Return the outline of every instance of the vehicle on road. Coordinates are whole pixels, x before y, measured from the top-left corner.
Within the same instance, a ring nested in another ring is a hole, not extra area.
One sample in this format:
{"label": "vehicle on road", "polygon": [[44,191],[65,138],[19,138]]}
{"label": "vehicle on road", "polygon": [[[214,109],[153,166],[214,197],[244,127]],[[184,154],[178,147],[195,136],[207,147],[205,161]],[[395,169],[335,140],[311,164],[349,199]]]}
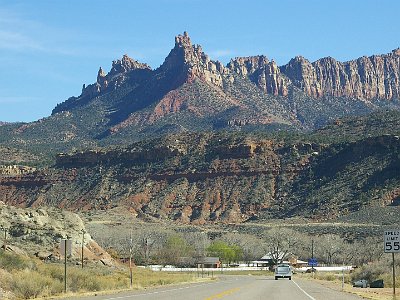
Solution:
{"label": "vehicle on road", "polygon": [[364,279],[356,281],[353,283],[353,287],[367,288],[368,286],[368,281]]}
{"label": "vehicle on road", "polygon": [[288,278],[290,281],[292,276],[292,271],[290,265],[286,264],[279,264],[275,269],[275,280],[278,280],[278,278]]}

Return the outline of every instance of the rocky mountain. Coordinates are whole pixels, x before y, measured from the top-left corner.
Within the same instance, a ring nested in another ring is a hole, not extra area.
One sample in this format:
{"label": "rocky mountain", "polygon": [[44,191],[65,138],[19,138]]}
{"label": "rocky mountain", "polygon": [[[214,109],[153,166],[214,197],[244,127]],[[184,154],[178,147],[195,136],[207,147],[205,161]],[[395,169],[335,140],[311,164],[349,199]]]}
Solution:
{"label": "rocky mountain", "polygon": [[[284,129],[301,130],[313,130],[341,117],[366,114],[382,108],[399,109],[399,48],[388,54],[365,57],[343,63],[330,58],[324,58],[312,63],[301,57],[296,57],[284,66],[278,66],[275,61],[263,56],[233,58],[226,66],[209,58],[200,45],[193,45],[187,33],[175,37],[175,44],[162,65],[155,70],[125,55],[112,63],[111,70],[107,74],[102,67],[98,70],[96,83],[83,86],[81,95],[72,97],[56,106],[51,116],[31,123],[13,123],[0,126],[0,143],[14,149],[29,151],[34,155],[41,157],[58,152],[116,144],[124,144],[173,133],[227,130],[232,131],[271,131]],[[47,164],[46,160],[38,159],[37,164]]]}
{"label": "rocky mountain", "polygon": [[[137,215],[172,219],[182,223],[233,222],[289,216],[311,216],[315,218],[329,218],[370,205],[397,205],[399,177],[396,171],[399,161],[399,95],[400,53],[398,49],[389,54],[364,57],[348,62],[339,62],[331,58],[324,58],[312,63],[298,56],[282,67],[264,56],[233,58],[226,66],[209,58],[199,45],[193,45],[188,33],[175,37],[175,44],[162,65],[155,70],[125,55],[114,62],[108,74],[100,67],[95,83],[83,86],[81,95],[72,97],[56,106],[51,116],[34,122],[4,124],[0,128],[0,200],[10,205],[27,207],[47,205],[80,210],[101,209],[122,205]],[[382,107],[391,110],[381,112]]]}
{"label": "rocky mountain", "polygon": [[331,57],[323,58],[312,63],[303,57],[299,56],[291,60],[288,64],[278,67],[274,61],[270,61],[264,56],[259,56],[233,59],[227,66],[233,72],[243,77],[247,77],[260,88],[270,94],[277,95],[287,96],[290,86],[293,85],[305,92],[309,96],[315,98],[320,98],[324,96],[341,97],[360,99],[368,101],[380,99],[381,100],[398,100],[400,89],[399,81],[400,71],[400,47],[388,54],[382,55],[376,55],[369,57],[363,57],[347,62],[340,62]]}
{"label": "rocky mountain", "polygon": [[[125,147],[102,148],[59,154],[54,166],[43,169],[30,169],[13,173],[9,170],[0,177],[0,192],[7,205],[40,207],[48,205],[75,210],[107,209],[118,206],[125,207],[135,216],[146,218],[172,219],[180,223],[200,224],[218,222],[238,222],[297,216],[316,219],[334,218],[358,210],[363,207],[399,205],[400,131],[400,113],[388,112],[373,116],[341,120],[322,130],[311,134],[257,133],[183,133],[134,143]],[[374,120],[387,120],[379,124]],[[320,133],[325,131],[329,131],[328,136]],[[359,124],[349,127],[345,124]],[[378,124],[380,130],[373,130]]]}
{"label": "rocky mountain", "polygon": [[289,77],[292,83],[306,92],[306,94],[315,98],[319,98],[325,95],[337,97],[345,97],[361,99],[368,101],[379,99],[386,100],[398,100],[400,91],[399,79],[400,77],[400,47],[388,54],[382,55],[376,55],[369,57],[363,57],[350,61],[342,63],[330,57],[324,58],[311,63],[306,59],[300,56],[293,59],[286,65],[281,67],[282,73]]}
{"label": "rocky mountain", "polygon": [[[266,56],[243,57],[233,58],[226,67],[218,61],[212,61],[202,50],[201,46],[192,44],[188,35],[185,31],[184,35],[178,35],[175,39],[175,46],[160,67],[153,71],[145,64],[141,64],[125,55],[122,60],[114,61],[110,71],[107,75],[100,67],[96,83],[83,88],[80,103],[88,96],[92,98],[105,92],[109,89],[117,89],[127,80],[128,76],[140,74],[143,80],[164,79],[165,90],[163,94],[177,88],[186,83],[191,83],[197,80],[207,83],[212,87],[220,88],[222,93],[226,93],[227,81],[235,85],[236,75],[243,79],[248,79],[268,94],[275,95],[287,96],[292,86],[299,88],[308,96],[318,98],[325,96],[354,98],[368,101],[375,100],[398,100],[400,88],[400,49],[393,50],[392,53],[367,57],[362,57],[352,61],[341,63],[330,57],[320,59],[312,63],[300,56],[294,58],[287,64],[279,67],[274,60],[269,60]],[[158,103],[156,112],[157,116],[178,111],[182,108],[182,99],[179,101]],[[77,99],[73,98],[54,109],[53,113],[71,109]],[[141,81],[137,77],[134,82]],[[155,99],[149,99],[149,103]]]}

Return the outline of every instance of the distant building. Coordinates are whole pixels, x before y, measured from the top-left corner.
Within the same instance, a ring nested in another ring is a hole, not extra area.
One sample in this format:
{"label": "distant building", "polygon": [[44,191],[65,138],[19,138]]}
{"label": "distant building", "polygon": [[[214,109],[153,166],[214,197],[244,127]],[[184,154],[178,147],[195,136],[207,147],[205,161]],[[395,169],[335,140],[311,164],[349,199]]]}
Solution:
{"label": "distant building", "polygon": [[219,257],[201,257],[197,262],[197,267],[202,268],[200,267],[207,268],[221,268],[221,262],[219,259]]}
{"label": "distant building", "polygon": [[192,257],[180,257],[177,266],[180,267],[188,267],[209,268],[219,268],[221,267],[221,263],[219,259],[219,257],[196,257],[198,258]]}
{"label": "distant building", "polygon": [[287,253],[283,252],[278,252],[280,253],[272,254],[270,251],[258,260],[252,262],[259,267],[266,267],[274,265],[276,260],[279,262],[284,261],[282,260],[286,257]]}
{"label": "distant building", "polygon": [[276,261],[277,260],[279,264],[280,263],[284,263],[289,264],[296,268],[298,268],[303,267],[308,265],[308,262],[300,260],[295,256],[289,254],[289,253],[280,252],[278,253],[273,255],[270,253],[268,253],[258,260],[251,262],[258,267],[269,267],[274,265]]}

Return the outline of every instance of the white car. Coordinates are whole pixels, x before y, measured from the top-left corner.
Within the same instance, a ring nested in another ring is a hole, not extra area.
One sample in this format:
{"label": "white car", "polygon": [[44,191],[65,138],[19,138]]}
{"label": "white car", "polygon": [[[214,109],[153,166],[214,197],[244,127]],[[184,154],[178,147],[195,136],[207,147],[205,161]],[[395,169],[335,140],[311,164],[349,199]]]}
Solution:
{"label": "white car", "polygon": [[290,265],[286,264],[279,264],[275,269],[275,280],[278,280],[278,278],[288,278],[290,281],[292,276],[292,271]]}

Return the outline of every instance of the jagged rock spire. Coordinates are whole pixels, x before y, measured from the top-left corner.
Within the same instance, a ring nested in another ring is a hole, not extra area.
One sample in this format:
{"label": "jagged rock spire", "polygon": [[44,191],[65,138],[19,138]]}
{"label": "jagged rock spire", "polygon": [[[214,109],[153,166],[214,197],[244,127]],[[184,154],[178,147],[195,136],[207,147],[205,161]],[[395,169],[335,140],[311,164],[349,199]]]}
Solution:
{"label": "jagged rock spire", "polygon": [[98,73],[97,77],[97,81],[98,83],[102,82],[104,78],[106,75],[106,74],[102,68],[103,67],[100,67]]}
{"label": "jagged rock spire", "polygon": [[183,35],[179,35],[175,37],[175,47],[179,47],[190,48],[192,47],[192,44],[187,32],[185,31]]}
{"label": "jagged rock spire", "polygon": [[212,61],[203,51],[200,45],[192,45],[190,38],[186,30],[182,35],[175,36],[175,47],[170,52],[164,62],[156,72],[165,74],[168,73],[179,79],[179,84],[182,84],[186,82],[191,82],[197,78],[204,81],[209,82],[217,86],[222,86],[222,73],[225,72],[225,67],[219,62]]}
{"label": "jagged rock spire", "polygon": [[122,58],[123,59],[114,60],[112,63],[112,67],[109,73],[112,76],[119,73],[123,73],[128,72],[132,70],[139,69],[147,69],[151,70],[150,66],[144,63],[141,63],[131,58],[126,54],[124,54]]}

